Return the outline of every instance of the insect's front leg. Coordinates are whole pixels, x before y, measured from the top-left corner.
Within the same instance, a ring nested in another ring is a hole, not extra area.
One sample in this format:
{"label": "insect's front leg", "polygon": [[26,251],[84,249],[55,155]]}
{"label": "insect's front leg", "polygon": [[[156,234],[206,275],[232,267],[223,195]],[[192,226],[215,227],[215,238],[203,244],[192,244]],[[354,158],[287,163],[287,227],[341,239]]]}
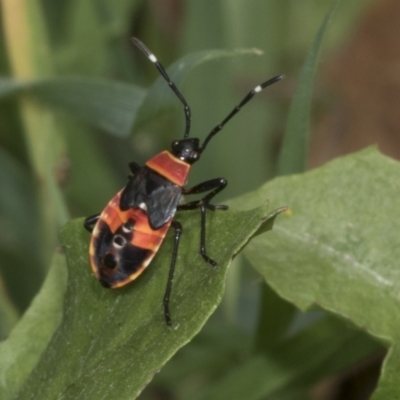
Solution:
{"label": "insect's front leg", "polygon": [[227,186],[227,182],[225,178],[216,178],[211,180],[203,182],[189,189],[183,189],[182,193],[185,195],[195,194],[205,192],[210,190],[210,192],[205,196],[202,199],[179,205],[177,209],[178,211],[189,210],[199,208],[201,213],[201,223],[200,246],[200,253],[205,261],[215,268],[217,262],[208,256],[206,250],[206,209],[215,210],[227,210],[229,206],[223,205],[214,205],[210,204],[211,199],[220,192]]}
{"label": "insect's front leg", "polygon": [[201,183],[189,189],[183,189],[182,192],[183,195],[191,195],[205,192],[210,191],[206,196],[199,200],[192,201],[178,206],[178,210],[188,210],[197,208],[204,204],[206,208],[213,210],[227,210],[229,206],[223,205],[214,205],[210,204],[211,199],[220,192],[226,188],[227,184],[227,180],[224,178],[216,178]]}
{"label": "insect's front leg", "polygon": [[84,225],[85,229],[92,233],[93,230],[95,225],[97,222],[100,216],[99,212],[98,214],[93,215],[88,217],[84,220]]}
{"label": "insect's front leg", "polygon": [[174,239],[174,246],[171,261],[169,272],[168,280],[163,302],[164,304],[164,313],[167,325],[172,327],[172,323],[170,315],[169,306],[169,302],[174,274],[177,257],[180,238],[182,232],[182,228],[181,224],[177,221],[173,220],[171,225],[174,229],[175,236]]}

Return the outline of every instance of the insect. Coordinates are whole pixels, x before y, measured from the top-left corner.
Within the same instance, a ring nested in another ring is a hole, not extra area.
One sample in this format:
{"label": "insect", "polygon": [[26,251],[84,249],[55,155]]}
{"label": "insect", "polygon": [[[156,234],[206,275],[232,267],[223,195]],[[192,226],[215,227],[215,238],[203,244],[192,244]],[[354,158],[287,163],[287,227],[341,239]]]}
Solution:
{"label": "insect", "polygon": [[[150,159],[142,167],[134,162],[128,164],[132,174],[128,179],[126,186],[113,197],[102,212],[84,219],[84,227],[92,233],[89,252],[92,270],[102,285],[108,288],[117,288],[123,286],[136,279],[150,263],[161,245],[170,227],[174,229],[174,243],[166,288],[163,301],[166,324],[171,326],[172,322],[169,307],[172,284],[182,230],[182,225],[174,218],[177,211],[199,209],[201,218],[200,229],[200,253],[204,260],[214,268],[217,264],[206,252],[206,211],[227,210],[228,206],[211,204],[211,200],[226,187],[227,181],[223,178],[211,179],[189,188],[185,187],[191,165],[197,162],[210,141],[239,110],[257,94],[270,85],[282,79],[284,76],[276,76],[256,87],[246,95],[242,101],[231,111],[229,115],[208,134],[201,145],[199,138],[190,138],[191,110],[185,99],[155,56],[139,39],[133,38],[133,42],[155,66],[183,105],[185,117],[185,129],[183,139],[172,141],[171,151],[163,151]],[[183,196],[196,194],[208,192],[201,199],[188,202],[183,202]]]}

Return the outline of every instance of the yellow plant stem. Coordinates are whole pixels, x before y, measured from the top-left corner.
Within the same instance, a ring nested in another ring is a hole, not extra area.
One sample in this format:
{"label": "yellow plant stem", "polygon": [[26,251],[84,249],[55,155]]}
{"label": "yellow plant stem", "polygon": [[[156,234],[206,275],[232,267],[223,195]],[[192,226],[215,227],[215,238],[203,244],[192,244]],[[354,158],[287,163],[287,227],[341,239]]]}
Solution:
{"label": "yellow plant stem", "polygon": [[[65,158],[65,149],[63,137],[51,112],[31,98],[27,92],[21,95],[20,107],[28,151],[38,190],[38,199],[40,203],[41,218],[42,224],[40,234],[43,238],[42,243],[43,253],[46,264],[57,242],[57,229],[68,220],[68,215],[56,177],[56,172]],[[47,38],[46,25],[43,17],[40,0],[1,0],[4,33],[12,72],[15,79],[33,81],[49,77],[53,74],[53,70],[50,49]]]}

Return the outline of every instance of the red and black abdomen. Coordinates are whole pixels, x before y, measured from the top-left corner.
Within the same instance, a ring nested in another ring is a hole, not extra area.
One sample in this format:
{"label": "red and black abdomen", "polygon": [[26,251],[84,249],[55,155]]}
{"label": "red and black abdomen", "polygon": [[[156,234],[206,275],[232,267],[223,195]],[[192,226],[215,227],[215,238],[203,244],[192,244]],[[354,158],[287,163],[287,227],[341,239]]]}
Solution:
{"label": "red and black abdomen", "polygon": [[148,216],[145,211],[140,208],[132,208],[121,212],[120,205],[121,190],[108,204],[101,214],[93,230],[90,246],[90,258],[93,271],[103,286],[113,288],[120,287],[137,278],[144,270],[151,261],[162,243],[171,223],[171,220],[166,222],[163,226],[156,230],[152,229],[149,224]]}

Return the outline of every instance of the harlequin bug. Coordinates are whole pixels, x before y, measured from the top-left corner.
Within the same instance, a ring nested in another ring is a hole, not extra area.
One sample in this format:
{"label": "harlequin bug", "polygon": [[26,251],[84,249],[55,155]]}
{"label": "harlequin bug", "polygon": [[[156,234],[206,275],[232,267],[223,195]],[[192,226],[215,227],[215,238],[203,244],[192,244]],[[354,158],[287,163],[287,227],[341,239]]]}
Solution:
{"label": "harlequin bug", "polygon": [[[102,285],[108,288],[117,288],[123,286],[137,278],[149,264],[158,250],[171,225],[175,233],[174,244],[166,289],[163,302],[166,323],[171,326],[169,302],[182,227],[174,218],[176,211],[199,209],[201,217],[200,253],[207,263],[214,267],[218,263],[208,256],[206,249],[206,210],[228,210],[227,205],[214,205],[210,203],[211,199],[226,187],[227,181],[223,178],[216,178],[201,183],[191,188],[185,187],[191,165],[198,160],[210,141],[224,126],[254,95],[270,85],[280,80],[284,76],[277,76],[267,81],[250,91],[225,119],[210,132],[202,144],[198,138],[189,138],[191,115],[190,107],[161,64],[150,50],[137,38],[133,38],[133,42],[155,66],[184,106],[186,126],[183,139],[173,141],[171,151],[163,151],[146,162],[143,167],[133,162],[128,165],[132,173],[125,187],[115,195],[101,213],[85,218],[84,227],[92,233],[90,245],[90,261],[93,272]],[[199,200],[183,203],[183,195],[189,195],[210,192]]]}

